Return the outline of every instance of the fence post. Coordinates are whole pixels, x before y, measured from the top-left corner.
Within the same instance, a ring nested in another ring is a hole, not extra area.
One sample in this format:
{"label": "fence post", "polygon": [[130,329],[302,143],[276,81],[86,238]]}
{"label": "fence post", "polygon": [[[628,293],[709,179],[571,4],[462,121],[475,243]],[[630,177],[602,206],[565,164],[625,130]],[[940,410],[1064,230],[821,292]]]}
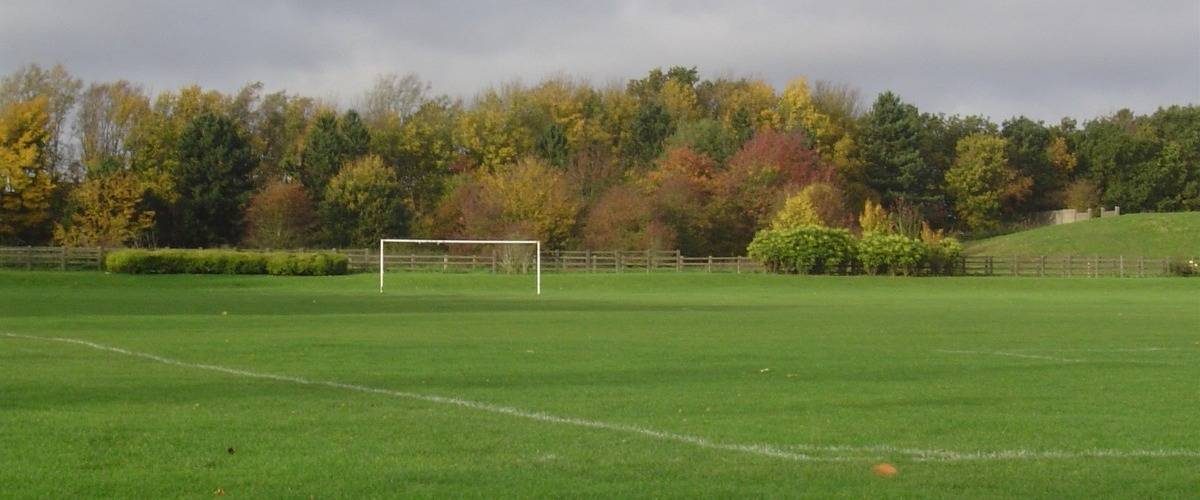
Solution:
{"label": "fence post", "polygon": [[618,250],[619,251],[614,251],[614,267],[616,272],[619,273],[623,272],[622,252]]}
{"label": "fence post", "polygon": [[709,255],[707,261],[707,265],[706,269],[708,273],[711,273],[713,269],[713,256]]}
{"label": "fence post", "polygon": [[1039,264],[1038,273],[1040,277],[1044,277],[1045,275],[1045,256],[1043,255],[1039,257]]}
{"label": "fence post", "polygon": [[1021,257],[1019,255],[1013,257],[1012,274],[1014,276],[1019,276],[1020,272],[1020,261]]}
{"label": "fence post", "polygon": [[103,247],[97,247],[97,270],[104,270],[105,256],[106,252]]}
{"label": "fence post", "polygon": [[1094,254],[1093,259],[1093,273],[1092,277],[1099,277],[1099,256]]}
{"label": "fence post", "polygon": [[60,270],[66,271],[67,267],[68,250],[68,246],[62,246],[61,249],[60,266]]}
{"label": "fence post", "polygon": [[26,264],[27,270],[31,270],[33,265],[33,258],[34,252],[32,246],[28,246],[26,254]]}
{"label": "fence post", "polygon": [[681,251],[677,249],[675,251],[676,271],[681,272],[683,268],[682,258]]}
{"label": "fence post", "polygon": [[741,261],[742,257],[741,256],[737,256],[736,258],[735,256],[735,264],[736,274],[740,274],[741,272]]}

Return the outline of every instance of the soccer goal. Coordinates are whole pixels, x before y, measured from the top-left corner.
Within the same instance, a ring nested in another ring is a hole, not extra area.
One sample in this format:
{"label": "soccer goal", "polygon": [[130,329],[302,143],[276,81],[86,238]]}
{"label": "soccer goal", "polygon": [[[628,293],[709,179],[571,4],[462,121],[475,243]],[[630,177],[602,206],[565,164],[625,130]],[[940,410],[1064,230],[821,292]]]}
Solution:
{"label": "soccer goal", "polygon": [[439,240],[417,239],[381,239],[379,249],[379,289],[382,294],[384,290],[384,277],[386,269],[385,252],[388,243],[402,244],[431,245],[530,245],[534,247],[535,294],[540,295],[541,289],[541,248],[540,241],[534,240]]}

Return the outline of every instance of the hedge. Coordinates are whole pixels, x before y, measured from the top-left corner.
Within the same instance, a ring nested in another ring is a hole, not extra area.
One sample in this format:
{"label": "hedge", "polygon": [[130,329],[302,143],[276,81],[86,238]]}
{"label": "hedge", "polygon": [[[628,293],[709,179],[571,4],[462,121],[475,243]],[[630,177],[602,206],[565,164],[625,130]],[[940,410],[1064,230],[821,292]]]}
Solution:
{"label": "hedge", "polygon": [[338,275],[347,273],[349,262],[347,256],[330,253],[263,253],[226,250],[120,250],[108,254],[105,261],[106,269],[111,272],[134,274],[263,274],[296,276],[301,275]]}
{"label": "hedge", "polygon": [[869,233],[863,237],[859,244],[859,259],[865,272],[872,275],[882,273],[889,273],[893,275],[904,275],[909,276],[919,274],[928,260],[929,248],[922,241],[897,234]]}
{"label": "hedge", "polygon": [[848,273],[852,268],[856,254],[856,244],[851,234],[847,230],[810,225],[787,229],[765,230],[758,232],[748,248],[749,256],[763,263],[768,270],[781,273],[818,274],[827,273]]}
{"label": "hedge", "polygon": [[793,274],[850,274],[857,268],[868,274],[918,275],[927,272],[934,275],[951,275],[958,272],[963,249],[961,244],[953,238],[944,238],[927,242],[897,234],[881,233],[867,233],[858,241],[848,231],[817,226],[803,226],[790,229],[770,229],[759,231],[747,249],[750,257],[761,262],[769,272]]}

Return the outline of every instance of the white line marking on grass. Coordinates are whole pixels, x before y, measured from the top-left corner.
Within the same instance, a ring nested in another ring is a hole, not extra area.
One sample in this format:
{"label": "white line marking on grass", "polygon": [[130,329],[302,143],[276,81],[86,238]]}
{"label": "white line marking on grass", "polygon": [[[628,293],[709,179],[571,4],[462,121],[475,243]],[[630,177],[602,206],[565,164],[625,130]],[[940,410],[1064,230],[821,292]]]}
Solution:
{"label": "white line marking on grass", "polygon": [[799,453],[790,452],[767,445],[757,444],[728,444],[715,442],[702,437],[657,430],[633,425],[610,423],[555,415],[451,397],[398,391],[338,382],[313,380],[291,376],[249,371],[208,364],[193,363],[72,338],[52,337],[42,337],[4,333],[6,337],[68,343],[85,346],[95,349],[146,359],[175,366],[213,371],[232,375],[314,386],[323,386],[354,391],[450,405],[544,422],[607,430],[641,435],[661,440],[685,443],[704,448],[726,451],[733,451],[763,456],[798,461],[841,461],[838,457],[819,458]]}
{"label": "white line marking on grass", "polygon": [[1113,352],[1121,353],[1122,352],[1195,352],[1195,350],[1178,348],[1154,347],[1147,347],[1145,348],[1071,348],[1049,349],[1020,349],[1020,351],[1047,352],[1094,352],[1098,353]]}
{"label": "white line marking on grass", "polygon": [[937,449],[923,449],[896,447],[887,445],[865,446],[818,446],[796,445],[789,448],[812,452],[825,452],[830,451],[848,454],[854,454],[865,460],[876,460],[899,456],[915,461],[944,462],[975,461],[1047,460],[1056,459],[1115,458],[1200,458],[1200,451],[1175,449],[1141,450],[1120,450],[1094,449],[1078,451],[1052,450],[1008,450],[965,452]]}
{"label": "white line marking on grass", "polygon": [[946,350],[944,349],[936,349],[933,351],[947,354],[968,355],[990,355],[1040,360],[1053,361],[1064,363],[1103,363],[1126,364],[1137,364],[1163,366],[1193,366],[1189,364],[1158,360],[1116,359],[1101,360],[1091,359],[1065,358],[1051,356],[1019,353],[1015,352],[1001,351]]}
{"label": "white line marking on grass", "polygon": [[959,350],[951,350],[937,349],[936,352],[951,354],[980,355],[986,355],[1003,356],[1020,358],[1044,360],[1070,363],[1087,361],[1082,359],[1066,358],[1038,355],[1016,353],[1001,351],[981,351]]}
{"label": "white line marking on grass", "polygon": [[[32,336],[8,333],[3,333],[5,337],[13,338],[68,343],[180,367],[212,371],[232,375],[312,386],[320,386],[455,406],[486,412],[505,415],[537,421],[634,434],[661,440],[690,444],[702,448],[743,453],[802,462],[842,462],[875,460],[899,455],[917,461],[1020,460],[1102,458],[1200,458],[1200,451],[1184,450],[1114,450],[1050,451],[1012,450],[965,452],[903,448],[884,445],[863,447],[835,445],[794,445],[783,447],[761,444],[735,444],[719,443],[703,437],[658,430],[638,426],[567,417],[451,397],[391,390],[338,382],[313,380],[292,376],[250,371],[215,365],[188,362],[73,338]],[[804,451],[810,453],[798,453],[787,449]],[[812,452],[831,455],[814,456]]]}

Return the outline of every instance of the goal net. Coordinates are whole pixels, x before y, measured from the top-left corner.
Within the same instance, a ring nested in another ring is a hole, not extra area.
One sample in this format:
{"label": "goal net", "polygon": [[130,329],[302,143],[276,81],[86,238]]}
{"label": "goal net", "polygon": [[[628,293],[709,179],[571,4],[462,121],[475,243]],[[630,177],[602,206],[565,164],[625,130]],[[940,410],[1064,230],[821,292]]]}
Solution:
{"label": "goal net", "polygon": [[[389,268],[428,269],[437,268],[440,263],[441,270],[468,268],[472,269],[489,268],[494,272],[526,272],[531,269],[535,276],[535,294],[541,295],[541,241],[531,240],[441,240],[419,239],[381,239],[379,249],[379,291],[383,294],[385,273]],[[456,247],[462,249],[490,249],[490,252],[452,255],[450,249]],[[402,247],[403,251],[389,253],[389,248]]]}

